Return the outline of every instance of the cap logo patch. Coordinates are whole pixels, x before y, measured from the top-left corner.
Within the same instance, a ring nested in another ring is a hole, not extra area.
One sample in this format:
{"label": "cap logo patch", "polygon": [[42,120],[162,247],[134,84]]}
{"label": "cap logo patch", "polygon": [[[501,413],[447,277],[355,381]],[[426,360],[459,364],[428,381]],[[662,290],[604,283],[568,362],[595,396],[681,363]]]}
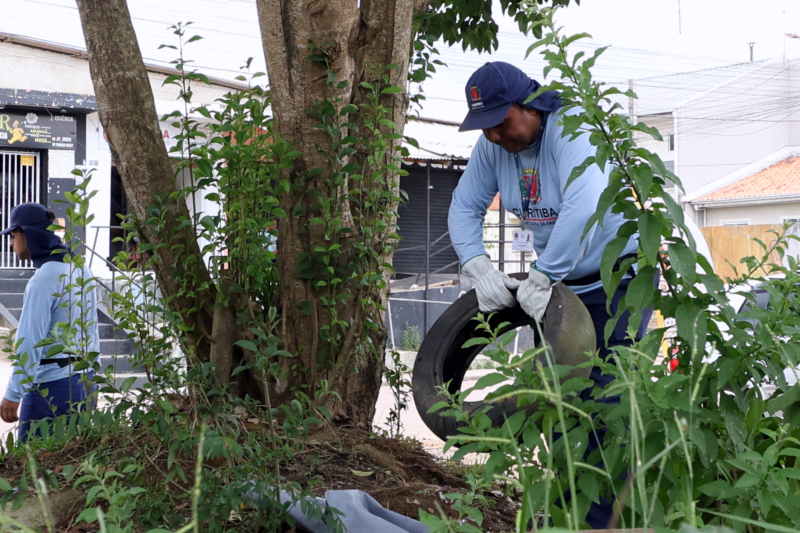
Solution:
{"label": "cap logo patch", "polygon": [[471,99],[473,102],[481,100],[482,97],[480,89],[476,86],[472,86],[470,89]]}

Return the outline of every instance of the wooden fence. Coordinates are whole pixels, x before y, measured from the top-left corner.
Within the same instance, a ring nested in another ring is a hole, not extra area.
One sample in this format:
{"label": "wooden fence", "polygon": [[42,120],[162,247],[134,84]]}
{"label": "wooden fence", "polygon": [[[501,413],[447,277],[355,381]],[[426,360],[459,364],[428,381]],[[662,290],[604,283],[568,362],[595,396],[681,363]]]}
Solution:
{"label": "wooden fence", "polygon": [[[768,246],[775,241],[776,236],[768,231],[772,230],[783,233],[783,225],[766,225],[728,226],[714,226],[701,228],[710,248],[716,273],[722,278],[735,276],[731,263],[737,268],[740,274],[744,271],[745,267],[740,263],[741,259],[752,255],[760,258],[764,252],[760,245],[752,239],[758,239]],[[780,264],[780,257],[775,253],[772,261]]]}

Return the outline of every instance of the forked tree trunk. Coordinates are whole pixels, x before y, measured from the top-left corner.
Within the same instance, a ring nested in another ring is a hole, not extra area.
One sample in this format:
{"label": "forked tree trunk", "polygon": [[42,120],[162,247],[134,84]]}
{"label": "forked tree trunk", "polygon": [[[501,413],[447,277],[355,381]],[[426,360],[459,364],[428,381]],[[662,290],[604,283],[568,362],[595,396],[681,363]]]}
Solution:
{"label": "forked tree trunk", "polygon": [[[427,5],[427,0],[256,0],[277,128],[281,137],[303,154],[288,174],[292,182],[301,184],[301,188],[285,196],[282,203],[288,216],[281,219],[277,253],[280,266],[283,341],[288,351],[298,354],[299,359],[283,359],[280,364],[287,373],[294,368],[313,369],[272,387],[275,397],[285,400],[292,388],[308,384],[313,388],[322,379],[327,379],[331,389],[338,393],[344,401],[331,406],[336,420],[366,427],[372,422],[381,380],[382,358],[387,338],[383,313],[367,313],[360,307],[358,286],[349,287],[352,296],[337,308],[338,318],[350,324],[339,351],[320,369],[318,332],[329,320],[314,293],[312,282],[299,276],[295,268],[302,253],[331,243],[308,220],[317,215],[310,210],[317,201],[310,192],[316,190],[324,197],[335,197],[348,191],[334,190],[327,182],[330,176],[329,166],[321,151],[331,152],[332,139],[318,128],[319,119],[307,114],[321,99],[339,97],[338,107],[365,101],[361,81],[377,84],[376,75],[368,66],[386,67],[392,63],[398,67],[390,71],[390,83],[405,89],[413,36],[412,25],[414,14]],[[392,109],[391,119],[402,129],[405,122],[407,100],[404,92],[382,97],[382,104]],[[327,85],[328,75],[325,65],[308,59],[311,42],[328,55],[330,68],[339,80],[348,82],[346,89],[337,90]],[[369,340],[380,356],[354,355],[366,330],[367,319],[378,325],[378,329],[369,333]],[[376,186],[397,193],[397,176],[387,172]],[[387,305],[388,287],[369,290],[368,297]],[[344,205],[342,218],[351,223],[356,240],[360,231]],[[315,167],[327,170],[309,179],[306,174]],[[391,262],[390,251],[380,260]],[[365,154],[357,154],[353,157],[360,163]],[[303,312],[307,301],[312,312]],[[392,227],[395,221],[388,217],[387,221]],[[297,215],[296,206],[304,207]]]}
{"label": "forked tree trunk", "polygon": [[[412,23],[414,13],[426,7],[429,0],[256,0],[268,70],[278,134],[303,154],[290,170],[292,180],[303,184],[281,200],[288,215],[280,221],[278,248],[281,318],[279,333],[285,349],[297,356],[276,361],[291,377],[271,386],[274,406],[292,398],[295,389],[313,392],[325,378],[330,388],[341,396],[342,402],[329,405],[337,422],[366,427],[371,424],[379,389],[386,334],[382,312],[364,312],[358,295],[387,304],[387,289],[350,287],[353,296],[337,308],[338,318],[349,325],[345,339],[327,365],[319,366],[320,328],[330,322],[312,285],[297,275],[296,268],[302,253],[324,243],[322,234],[312,229],[308,212],[315,202],[314,193],[333,198],[348,191],[332,190],[326,182],[331,172],[321,150],[329,151],[333,140],[314,127],[318,121],[305,113],[321,99],[332,94],[324,66],[308,60],[310,41],[326,48],[338,79],[348,81],[348,88],[337,92],[342,99],[337,106],[365,101],[359,82],[376,82],[368,64],[384,67],[392,63],[399,67],[390,71],[392,84],[405,89],[413,36]],[[190,216],[183,201],[177,199],[173,170],[160,136],[153,96],[125,0],[77,0],[86,42],[101,122],[106,130],[134,215],[145,221],[148,209],[160,197],[166,210],[166,224],[161,232],[145,225],[145,237],[154,245],[171,243],[157,252],[159,286],[165,298],[180,294],[181,273],[187,270],[186,258],[194,258],[189,267],[199,286],[211,280],[202,262],[196,237],[189,227],[177,231],[179,219]],[[186,322],[194,327],[187,340],[187,348],[204,361],[236,356],[229,343],[250,336],[243,329],[232,334],[214,322],[226,316],[229,325],[232,310],[215,310],[216,290],[213,284],[192,298],[182,297],[171,301],[173,310],[182,311]],[[382,96],[382,104],[392,109],[391,119],[402,128],[407,102],[404,93]],[[373,186],[396,192],[397,176],[388,173]],[[379,356],[354,356],[364,337],[373,345]],[[324,171],[310,180],[305,173],[317,167]],[[246,306],[248,301],[237,298],[234,307]],[[374,332],[364,326],[369,321],[379,326]],[[306,213],[294,214],[295,206],[306,207]],[[301,312],[301,306],[310,302],[310,312]],[[389,215],[385,221],[391,226],[396,222]],[[345,205],[343,216],[352,223]],[[380,260],[391,261],[391,251]],[[390,230],[376,238],[384,240]],[[215,339],[226,344],[214,346]],[[357,162],[365,154],[355,154]]]}

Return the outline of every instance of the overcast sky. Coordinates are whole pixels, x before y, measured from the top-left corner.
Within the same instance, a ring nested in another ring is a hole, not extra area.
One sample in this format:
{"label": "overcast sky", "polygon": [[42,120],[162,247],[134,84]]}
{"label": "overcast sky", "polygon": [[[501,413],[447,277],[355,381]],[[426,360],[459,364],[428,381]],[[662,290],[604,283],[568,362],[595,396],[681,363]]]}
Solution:
{"label": "overcast sky", "polygon": [[[800,0],[582,0],[580,4],[561,11],[560,21],[569,33],[586,32],[593,36],[584,48],[590,50],[599,46],[611,46],[598,64],[594,74],[604,80],[616,82],[723,66],[750,60],[750,42],[755,42],[755,59],[789,57],[800,58],[800,39],[785,38],[784,33],[800,34]],[[173,58],[174,50],[158,50],[159,44],[175,42],[167,27],[179,21],[194,21],[192,32],[200,34],[205,38],[191,45],[188,53],[205,73],[232,79],[248,57],[254,57],[253,70],[264,70],[264,66],[254,0],[128,0],[143,55],[148,62],[164,64]],[[503,18],[500,22],[500,49],[491,56],[440,47],[442,60],[450,66],[442,69],[423,86],[429,102],[420,115],[460,122],[466,110],[463,101],[463,87],[472,71],[486,61],[501,60],[515,63],[535,78],[541,78],[543,63],[536,57],[524,61],[524,54],[532,39],[519,34],[513,20]],[[1,0],[0,32],[11,33],[69,45],[83,47],[83,38],[74,0]]]}

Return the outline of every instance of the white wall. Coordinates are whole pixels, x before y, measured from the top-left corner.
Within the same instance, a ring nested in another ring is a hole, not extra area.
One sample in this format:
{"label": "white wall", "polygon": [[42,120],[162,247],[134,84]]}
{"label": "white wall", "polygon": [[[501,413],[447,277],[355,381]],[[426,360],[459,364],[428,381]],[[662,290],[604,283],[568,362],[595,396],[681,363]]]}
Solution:
{"label": "white wall", "polygon": [[771,224],[782,224],[785,218],[800,218],[800,203],[786,203],[782,204],[762,205],[707,209],[705,213],[705,226],[718,226],[727,225],[734,221],[747,221],[748,225]]}
{"label": "white wall", "polygon": [[[0,41],[0,84],[1,88],[93,95],[94,91],[87,60],[63,54]],[[95,248],[100,257],[109,257],[109,231],[107,226],[119,225],[119,220],[111,220],[110,211],[112,158],[97,112],[87,115],[86,130],[86,161],[77,161],[78,167],[87,171],[93,170],[91,188],[98,193],[90,202],[90,212],[95,216],[87,232],[87,240],[90,246],[96,242]],[[166,114],[176,109],[183,110],[183,102],[178,100],[179,90],[175,85],[162,86],[166,75],[148,72],[158,114]],[[193,105],[211,105],[232,89],[220,85],[204,86],[193,86]],[[112,272],[96,257],[92,262],[93,273],[98,277],[109,278]],[[170,139],[166,143],[168,147],[174,144],[175,129],[161,122],[161,130],[170,132]],[[207,206],[204,199],[198,198],[205,211],[217,211],[216,206]]]}
{"label": "white wall", "polygon": [[791,144],[796,136],[800,139],[800,127],[794,125],[790,134],[790,125],[798,99],[792,92],[792,79],[800,74],[797,60],[784,65],[780,62],[769,64],[743,78],[696,98],[677,109],[676,172],[682,181],[687,194],[710,182]]}
{"label": "white wall", "polygon": [[86,159],[79,168],[93,172],[89,189],[98,192],[90,201],[90,212],[95,216],[87,229],[86,236],[88,244],[94,248],[99,257],[90,258],[92,271],[95,276],[107,279],[112,277],[111,271],[100,258],[106,258],[110,255],[109,244],[109,230],[106,226],[119,225],[119,220],[111,220],[110,212],[111,184],[111,173],[112,159],[108,144],[104,139],[103,130],[97,113],[91,113],[86,118]]}
{"label": "white wall", "polygon": [[656,128],[661,135],[663,140],[659,141],[646,134],[636,132],[634,135],[635,142],[640,146],[658,155],[662,161],[673,161],[675,153],[669,150],[669,138],[670,134],[674,133],[674,119],[671,113],[665,114],[642,116],[638,117],[639,121],[644,122],[647,126]]}
{"label": "white wall", "polygon": [[[50,51],[37,49],[17,44],[0,42],[0,87],[4,88],[81,94],[90,95],[95,94],[89,70],[88,60]],[[179,92],[178,87],[174,85],[162,86],[167,75],[148,72],[155,100],[176,102]],[[194,105],[208,105],[232,89],[215,85],[209,86],[197,85],[192,88]]]}

